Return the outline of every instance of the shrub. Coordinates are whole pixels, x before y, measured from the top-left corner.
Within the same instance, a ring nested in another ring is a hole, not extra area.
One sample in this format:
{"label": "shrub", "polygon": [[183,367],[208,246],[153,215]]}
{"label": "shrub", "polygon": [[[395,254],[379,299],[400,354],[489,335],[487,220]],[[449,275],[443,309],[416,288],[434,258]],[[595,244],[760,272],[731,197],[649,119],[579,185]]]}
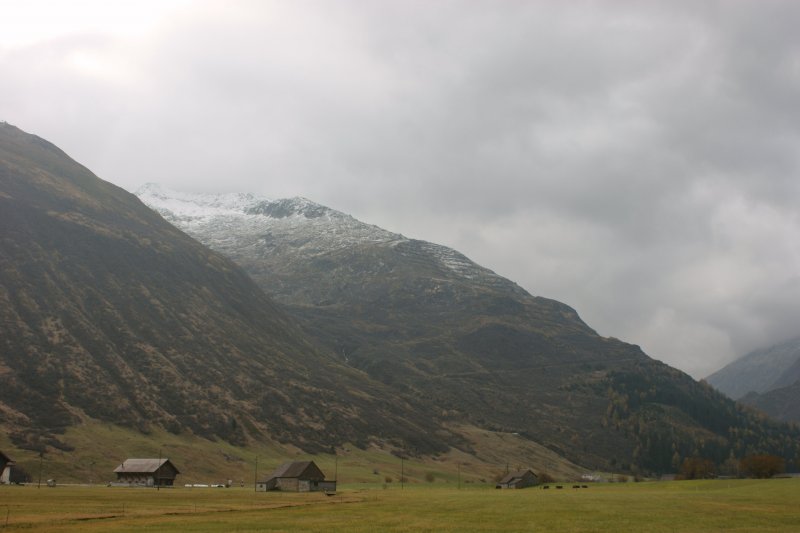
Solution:
{"label": "shrub", "polygon": [[780,457],[772,455],[751,455],[742,459],[740,463],[740,470],[745,476],[759,478],[768,478],[785,471],[785,461]]}
{"label": "shrub", "polygon": [[435,475],[431,472],[427,472],[425,475],[425,480],[430,483],[434,482],[435,480]]}
{"label": "shrub", "polygon": [[702,479],[707,479],[716,477],[715,466],[711,460],[697,457],[685,458],[675,479],[681,480]]}

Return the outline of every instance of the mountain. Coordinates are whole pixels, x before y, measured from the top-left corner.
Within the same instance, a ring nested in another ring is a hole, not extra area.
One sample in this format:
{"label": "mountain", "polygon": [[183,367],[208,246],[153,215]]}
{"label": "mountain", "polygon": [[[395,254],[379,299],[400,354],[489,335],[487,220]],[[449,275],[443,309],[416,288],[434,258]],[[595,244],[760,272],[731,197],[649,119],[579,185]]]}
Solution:
{"label": "mountain", "polygon": [[751,392],[742,397],[739,401],[756,408],[762,411],[775,419],[787,422],[792,422],[800,424],[800,380],[799,380],[790,385],[772,389],[766,392],[760,394],[755,392]]}
{"label": "mountain", "polygon": [[423,400],[446,427],[456,430],[462,425],[521,435],[587,467],[658,472],[674,470],[684,456],[701,455],[719,462],[754,450],[775,451],[794,461],[798,454],[797,445],[783,446],[788,427],[764,420],[687,375],[648,357],[636,346],[598,335],[566,304],[530,294],[516,284],[476,264],[455,250],[396,234],[359,221],[350,216],[302,198],[272,200],[249,194],[203,195],[169,191],[151,184],[136,192],[142,200],[176,226],[241,265],[268,294],[301,323],[305,333],[323,349],[336,353],[341,363],[364,372],[398,393]]}
{"label": "mountain", "polygon": [[706,378],[709,383],[729,396],[762,411],[775,419],[790,422],[800,422],[800,337],[766,348],[753,351]]}
{"label": "mountain", "polygon": [[756,350],[740,358],[707,377],[707,381],[716,388],[734,399],[739,399],[751,392],[762,393],[791,385],[800,379],[800,338],[796,338],[767,348]]}
{"label": "mountain", "polygon": [[0,122],[0,422],[18,448],[70,450],[72,446],[61,436],[66,428],[92,419],[149,431],[158,428],[241,444],[257,441],[283,442],[307,451],[327,450],[347,442],[364,446],[373,440],[395,442],[398,447],[430,453],[445,450],[458,439],[439,425],[436,415],[425,413],[418,400],[392,391],[311,344],[293,319],[275,305],[239,266],[179,231],[129,193],[98,178],[51,143]]}

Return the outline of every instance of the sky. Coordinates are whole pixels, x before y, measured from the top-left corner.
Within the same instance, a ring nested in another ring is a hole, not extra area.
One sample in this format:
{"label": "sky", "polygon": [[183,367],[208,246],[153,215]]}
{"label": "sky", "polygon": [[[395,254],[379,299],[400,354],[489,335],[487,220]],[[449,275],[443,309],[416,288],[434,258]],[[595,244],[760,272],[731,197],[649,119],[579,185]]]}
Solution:
{"label": "sky", "polygon": [[360,1],[0,0],[0,119],[52,141],[100,177],[133,192],[147,181],[193,192],[252,192],[273,198],[302,196],[404,235],[450,246],[530,291],[571,305],[597,333],[640,345],[648,354],[700,378],[753,349],[773,345],[800,332],[800,1],[672,1],[364,0]]}

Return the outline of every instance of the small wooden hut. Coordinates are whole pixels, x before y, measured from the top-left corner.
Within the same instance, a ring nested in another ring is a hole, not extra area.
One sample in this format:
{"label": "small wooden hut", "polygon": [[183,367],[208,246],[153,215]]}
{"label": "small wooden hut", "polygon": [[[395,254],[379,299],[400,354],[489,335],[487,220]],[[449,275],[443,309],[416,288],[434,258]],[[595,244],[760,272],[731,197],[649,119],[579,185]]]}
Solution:
{"label": "small wooden hut", "polygon": [[154,459],[146,459],[128,458],[113,471],[117,474],[117,485],[160,487],[169,487],[173,486],[176,476],[180,473],[168,458]]}
{"label": "small wooden hut", "polygon": [[257,482],[256,490],[263,491],[278,490],[296,492],[314,492],[318,491],[331,492],[336,491],[336,480],[325,480],[325,475],[313,461],[305,461],[303,462],[288,462],[281,465],[267,477]]}
{"label": "small wooden hut", "polygon": [[496,488],[501,489],[520,489],[533,486],[538,483],[538,478],[534,472],[529,469],[510,473],[509,473],[497,483]]}

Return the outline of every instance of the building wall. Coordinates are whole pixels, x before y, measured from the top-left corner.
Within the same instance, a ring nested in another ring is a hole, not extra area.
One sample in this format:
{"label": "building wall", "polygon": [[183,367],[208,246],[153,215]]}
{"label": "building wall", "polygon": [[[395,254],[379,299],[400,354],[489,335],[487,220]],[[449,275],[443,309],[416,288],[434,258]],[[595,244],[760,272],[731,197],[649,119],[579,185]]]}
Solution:
{"label": "building wall", "polygon": [[10,482],[11,466],[6,465],[2,465],[0,468],[0,484],[9,484]]}
{"label": "building wall", "polygon": [[319,491],[334,492],[336,489],[336,481],[326,481],[304,480],[296,478],[279,478],[277,479],[271,479],[267,481],[261,481],[256,484],[256,491],[280,490],[290,492],[310,492]]}
{"label": "building wall", "polygon": [[136,485],[150,486],[154,486],[154,478],[152,474],[136,473],[129,473],[118,473],[118,482],[131,484]]}
{"label": "building wall", "polygon": [[276,488],[279,490],[296,492],[299,491],[299,479],[295,478],[278,478],[276,484]]}
{"label": "building wall", "polygon": [[335,492],[337,487],[337,481],[321,481],[320,483],[319,481],[315,490],[319,491],[330,492]]}

